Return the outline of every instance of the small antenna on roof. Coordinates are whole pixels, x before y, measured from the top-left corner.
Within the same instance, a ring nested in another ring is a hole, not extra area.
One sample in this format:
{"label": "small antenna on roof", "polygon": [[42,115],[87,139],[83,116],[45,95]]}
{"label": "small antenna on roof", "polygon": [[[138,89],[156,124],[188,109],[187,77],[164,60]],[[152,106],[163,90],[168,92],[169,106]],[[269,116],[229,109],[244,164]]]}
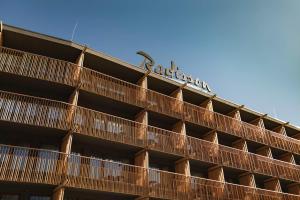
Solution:
{"label": "small antenna on roof", "polygon": [[2,34],[3,30],[3,25],[1,19],[0,21],[0,46],[3,46],[3,32]]}
{"label": "small antenna on roof", "polygon": [[275,107],[273,107],[273,114],[275,118],[278,118],[277,112]]}
{"label": "small antenna on roof", "polygon": [[78,24],[78,23],[77,21],[73,29],[73,31],[71,36],[71,40],[72,42],[74,37]]}

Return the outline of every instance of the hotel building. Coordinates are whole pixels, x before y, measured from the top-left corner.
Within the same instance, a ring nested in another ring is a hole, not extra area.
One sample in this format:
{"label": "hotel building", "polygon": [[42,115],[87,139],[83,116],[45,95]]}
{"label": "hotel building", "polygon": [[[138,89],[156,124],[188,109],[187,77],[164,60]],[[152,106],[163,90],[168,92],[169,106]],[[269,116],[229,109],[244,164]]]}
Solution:
{"label": "hotel building", "polygon": [[227,101],[211,93],[174,80],[143,68],[132,65],[79,44],[3,24],[0,29],[0,200],[51,200],[156,200],[160,199],[209,200],[300,200],[300,129],[290,124],[249,109],[244,106]]}

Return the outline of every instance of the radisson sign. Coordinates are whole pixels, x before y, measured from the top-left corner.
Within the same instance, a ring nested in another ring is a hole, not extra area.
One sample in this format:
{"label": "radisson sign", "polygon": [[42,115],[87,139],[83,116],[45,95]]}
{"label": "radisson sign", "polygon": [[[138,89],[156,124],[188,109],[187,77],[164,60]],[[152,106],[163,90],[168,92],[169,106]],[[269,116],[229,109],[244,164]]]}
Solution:
{"label": "radisson sign", "polygon": [[211,92],[211,90],[207,83],[203,81],[198,78],[194,79],[191,75],[187,75],[180,70],[179,69],[172,60],[170,68],[165,68],[161,65],[158,65],[154,67],[155,63],[154,59],[149,55],[146,53],[142,51],[138,51],[137,54],[142,56],[144,57],[144,61],[143,62],[139,67],[144,68],[151,72],[164,76],[168,78],[175,79],[179,80],[197,87],[204,91]]}

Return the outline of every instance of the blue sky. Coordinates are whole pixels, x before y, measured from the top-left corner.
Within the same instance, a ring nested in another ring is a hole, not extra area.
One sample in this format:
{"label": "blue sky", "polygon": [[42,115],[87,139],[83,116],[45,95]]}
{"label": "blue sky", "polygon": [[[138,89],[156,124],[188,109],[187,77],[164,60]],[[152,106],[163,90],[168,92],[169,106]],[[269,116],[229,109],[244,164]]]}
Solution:
{"label": "blue sky", "polygon": [[0,0],[1,9],[0,18],[4,23],[71,40],[73,29],[77,25],[73,38],[76,43],[86,44],[90,47],[134,64],[139,64],[142,58],[134,53],[138,50],[143,50],[147,52],[159,63],[165,66],[169,66],[170,60],[174,60],[182,70],[206,81],[218,96],[240,104],[244,104],[250,108],[300,126],[300,0],[193,0],[188,1],[174,0],[146,0],[68,1],[54,0],[48,1],[32,0],[26,1]]}

